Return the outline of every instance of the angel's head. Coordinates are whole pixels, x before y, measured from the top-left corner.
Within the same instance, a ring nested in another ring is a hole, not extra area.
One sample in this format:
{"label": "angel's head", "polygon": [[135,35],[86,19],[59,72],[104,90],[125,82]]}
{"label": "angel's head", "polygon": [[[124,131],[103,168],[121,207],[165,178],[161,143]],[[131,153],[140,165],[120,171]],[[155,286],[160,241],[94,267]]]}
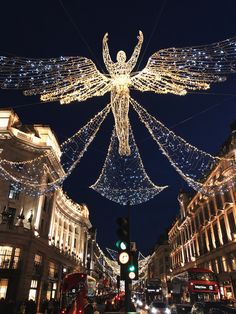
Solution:
{"label": "angel's head", "polygon": [[120,52],[119,50],[116,57],[117,61],[117,62],[123,64],[121,63],[125,63],[126,59],[126,53],[124,51],[120,50]]}

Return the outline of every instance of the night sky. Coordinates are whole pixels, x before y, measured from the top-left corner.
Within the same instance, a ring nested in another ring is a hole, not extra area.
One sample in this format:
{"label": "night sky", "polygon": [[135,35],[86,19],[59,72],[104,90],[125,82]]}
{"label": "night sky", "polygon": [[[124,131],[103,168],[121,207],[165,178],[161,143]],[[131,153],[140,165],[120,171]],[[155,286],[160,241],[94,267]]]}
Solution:
{"label": "night sky", "polygon": [[[205,0],[191,1],[187,0],[115,1],[44,0],[32,1],[8,1],[1,2],[0,13],[0,54],[40,58],[67,56],[82,56],[92,59],[100,71],[106,71],[102,59],[102,39],[105,33],[109,32],[109,48],[114,61],[118,50],[124,50],[130,56],[137,41],[138,30],[143,30],[144,42],[137,70],[142,70],[151,54],[162,48],[192,46],[212,43],[236,36],[236,0]],[[218,153],[221,146],[230,133],[230,124],[235,120],[236,88],[236,74],[229,77],[226,82],[212,86],[210,90],[190,93],[186,97],[171,95],[159,95],[152,93],[131,92],[131,96],[169,128],[193,145],[214,155]],[[179,209],[177,198],[179,190],[188,187],[161,153],[147,131],[131,109],[130,119],[147,174],[156,185],[170,185],[167,189],[148,202],[131,208],[131,239],[137,242],[137,247],[144,255],[148,254],[162,232],[171,225]],[[116,235],[116,219],[127,214],[127,208],[107,200],[88,187],[98,179],[106,155],[113,124],[113,117],[111,113],[102,126],[96,138],[71,176],[64,182],[64,189],[73,200],[79,203],[86,203],[90,211],[90,220],[97,229],[97,240],[102,249],[108,248],[115,249]],[[49,125],[57,136],[59,143],[70,137],[109,102],[109,94],[80,103],[76,102],[62,106],[58,103],[40,103],[39,97],[24,97],[20,91],[2,91],[0,93],[0,108],[12,107],[19,116],[23,124],[40,124]]]}

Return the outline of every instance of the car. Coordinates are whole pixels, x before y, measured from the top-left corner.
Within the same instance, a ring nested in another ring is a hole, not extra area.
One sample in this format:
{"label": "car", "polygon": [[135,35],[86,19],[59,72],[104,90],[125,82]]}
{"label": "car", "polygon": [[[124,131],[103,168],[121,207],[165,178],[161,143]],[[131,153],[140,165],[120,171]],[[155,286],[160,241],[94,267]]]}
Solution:
{"label": "car", "polygon": [[185,304],[175,304],[171,305],[170,310],[171,310],[171,314],[187,314],[191,313],[192,305],[188,303],[183,303]]}
{"label": "car", "polygon": [[191,310],[191,314],[223,314],[234,313],[236,314],[236,308],[231,307],[221,302],[198,302],[194,303]]}
{"label": "car", "polygon": [[158,301],[154,301],[150,304],[149,309],[149,313],[152,314],[170,314],[171,312],[169,306],[164,302]]}

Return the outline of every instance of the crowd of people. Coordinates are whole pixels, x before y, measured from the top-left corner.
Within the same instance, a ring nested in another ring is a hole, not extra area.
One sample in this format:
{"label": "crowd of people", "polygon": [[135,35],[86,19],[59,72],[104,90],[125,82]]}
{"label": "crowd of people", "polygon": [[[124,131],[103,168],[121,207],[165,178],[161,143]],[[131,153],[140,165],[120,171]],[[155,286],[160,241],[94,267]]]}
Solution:
{"label": "crowd of people", "polygon": [[[83,299],[84,305],[84,314],[103,314],[107,312],[125,312],[125,305],[124,298],[119,299],[119,300],[99,298],[92,300],[87,297]],[[0,314],[37,314],[37,308],[36,303],[32,299],[21,302],[7,301],[3,298],[0,298]],[[45,299],[41,304],[39,309],[40,313],[45,314],[60,314],[60,307],[59,302],[53,299],[49,300]],[[133,311],[135,311],[135,307],[133,305]]]}
{"label": "crowd of people", "polygon": [[[124,297],[122,297],[118,299],[111,298],[110,300],[109,298],[107,299],[96,298],[96,302],[93,303],[93,311],[89,312],[85,312],[85,314],[101,314],[109,312],[125,312],[125,302]],[[131,311],[135,312],[136,311],[135,307],[132,302],[131,305]]]}
{"label": "crowd of people", "polygon": [[27,300],[23,302],[16,302],[12,300],[7,301],[3,298],[1,298],[0,301],[0,313],[15,314],[36,314],[36,303],[31,299],[32,300]]}
{"label": "crowd of people", "polygon": [[[3,314],[36,314],[37,312],[37,308],[36,303],[34,300],[30,299],[23,302],[16,302],[11,300],[7,301],[3,298],[1,298],[0,301],[0,313]],[[49,300],[51,301],[45,300],[43,301],[40,307],[40,313],[45,314],[59,314],[60,312],[60,307],[59,302],[53,299]]]}

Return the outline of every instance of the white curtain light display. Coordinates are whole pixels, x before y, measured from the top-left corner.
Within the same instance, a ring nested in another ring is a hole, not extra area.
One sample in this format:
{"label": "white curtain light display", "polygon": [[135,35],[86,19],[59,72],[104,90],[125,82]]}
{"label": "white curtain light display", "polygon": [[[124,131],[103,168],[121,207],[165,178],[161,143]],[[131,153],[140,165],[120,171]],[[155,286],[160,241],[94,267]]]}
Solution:
{"label": "white curtain light display", "polygon": [[133,205],[144,203],[154,197],[168,186],[156,186],[149,178],[146,173],[136,144],[133,135],[131,127],[129,129],[129,144],[131,152],[129,156],[123,156],[119,155],[118,150],[119,145],[115,129],[112,134],[111,141],[107,156],[101,173],[97,181],[90,187],[105,197],[122,205],[128,204]]}

